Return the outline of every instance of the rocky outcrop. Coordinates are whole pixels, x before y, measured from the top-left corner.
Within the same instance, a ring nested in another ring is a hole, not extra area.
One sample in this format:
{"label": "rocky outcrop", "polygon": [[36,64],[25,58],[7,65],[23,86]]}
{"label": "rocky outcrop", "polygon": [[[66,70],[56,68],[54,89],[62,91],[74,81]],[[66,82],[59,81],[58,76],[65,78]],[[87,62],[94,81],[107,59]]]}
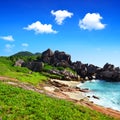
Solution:
{"label": "rocky outcrop", "polygon": [[114,82],[120,81],[120,69],[119,67],[115,67],[114,65],[107,63],[103,66],[103,68],[98,67],[92,64],[84,64],[81,62],[80,61],[74,62],[71,61],[71,57],[70,55],[65,53],[66,52],[61,52],[57,50],[54,52],[50,49],[49,49],[45,51],[41,54],[41,56],[37,58],[38,59],[31,62],[26,62],[26,63],[22,60],[20,60],[16,61],[15,66],[21,66],[26,67],[32,70],[33,71],[39,72],[43,70],[44,66],[44,63],[46,63],[53,66],[58,67],[64,67],[64,68],[68,67],[74,70],[77,74],[73,74],[72,72],[64,70],[55,70],[53,69],[46,72],[48,72],[52,74],[60,75],[64,77],[61,78],[68,80],[81,80],[82,77],[84,81],[85,80],[98,79],[109,81],[116,81]]}
{"label": "rocky outcrop", "polygon": [[75,70],[78,74],[79,75],[85,80],[88,80],[97,79],[109,81],[116,82],[120,81],[120,69],[119,67],[115,67],[114,65],[107,63],[103,66],[103,68],[98,67],[91,64],[90,65],[86,64],[83,64],[79,61],[73,63],[72,64],[71,68]]}
{"label": "rocky outcrop", "polygon": [[66,52],[61,52],[57,50],[58,51],[53,52],[53,51],[49,49],[47,50],[46,51],[42,53],[40,61],[50,64],[56,66],[69,67],[71,63],[71,56],[65,53]]}
{"label": "rocky outcrop", "polygon": [[21,67],[24,62],[22,59],[20,59],[16,61],[14,66],[20,66]]}
{"label": "rocky outcrop", "polygon": [[115,69],[114,65],[107,63],[103,66],[103,71],[114,71]]}
{"label": "rocky outcrop", "polygon": [[51,60],[51,64],[56,65],[54,66],[58,66],[69,67],[71,63],[71,56],[67,54],[64,52],[55,51],[54,55]]}
{"label": "rocky outcrop", "polygon": [[40,61],[50,64],[51,64],[51,58],[52,58],[54,54],[52,50],[48,49],[49,50],[44,51],[41,56]]}
{"label": "rocky outcrop", "polygon": [[31,70],[37,72],[41,72],[44,66],[44,63],[42,62],[26,62],[28,63],[24,63],[23,62],[22,67],[26,67]]}
{"label": "rocky outcrop", "polygon": [[89,80],[95,78],[98,68],[98,67],[91,64],[90,65],[86,64],[83,64],[79,61],[75,62],[74,62],[71,67],[73,69],[83,78],[85,79],[86,78]]}
{"label": "rocky outcrop", "polygon": [[80,81],[81,80],[80,76],[76,74],[73,74],[72,72],[65,70],[51,70],[47,72],[51,73],[49,74],[53,74],[62,76],[62,79],[67,80],[74,80],[77,81],[75,80]]}
{"label": "rocky outcrop", "polygon": [[102,69],[100,69],[102,70],[98,72],[96,76],[98,80],[99,79],[102,79],[103,80],[115,82],[120,81],[120,68],[119,67],[115,67],[114,65],[106,63]]}

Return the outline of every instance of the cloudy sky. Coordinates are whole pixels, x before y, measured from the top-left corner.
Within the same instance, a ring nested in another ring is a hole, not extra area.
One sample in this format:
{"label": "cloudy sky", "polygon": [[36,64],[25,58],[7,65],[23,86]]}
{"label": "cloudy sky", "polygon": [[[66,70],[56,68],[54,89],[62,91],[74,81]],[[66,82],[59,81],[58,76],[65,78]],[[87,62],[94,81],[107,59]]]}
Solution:
{"label": "cloudy sky", "polygon": [[8,56],[13,54],[19,51],[29,51],[34,53],[37,52],[42,52],[49,48],[53,50],[57,50],[64,51],[71,55],[72,61],[81,61],[84,63],[94,64],[99,66],[103,66],[107,62],[108,62],[117,66],[120,66],[120,17],[119,13],[120,9],[120,0],[58,0],[60,1],[52,0],[0,0],[0,56]]}

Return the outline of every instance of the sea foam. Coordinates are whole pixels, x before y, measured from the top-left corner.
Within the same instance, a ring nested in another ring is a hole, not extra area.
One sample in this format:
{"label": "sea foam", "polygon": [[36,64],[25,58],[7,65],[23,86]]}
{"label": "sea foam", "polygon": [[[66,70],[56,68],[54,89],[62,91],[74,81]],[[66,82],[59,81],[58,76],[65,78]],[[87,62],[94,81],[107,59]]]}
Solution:
{"label": "sea foam", "polygon": [[[90,96],[89,99],[89,100],[94,102],[94,103],[108,108],[112,108],[112,109],[120,111],[120,82],[107,82],[103,80],[91,80],[93,81],[88,81],[84,83],[81,83],[77,86],[83,89],[86,88],[87,88],[91,91],[87,93],[86,94],[85,92],[86,96]],[[95,96],[99,98],[99,99],[94,98],[93,96]]]}

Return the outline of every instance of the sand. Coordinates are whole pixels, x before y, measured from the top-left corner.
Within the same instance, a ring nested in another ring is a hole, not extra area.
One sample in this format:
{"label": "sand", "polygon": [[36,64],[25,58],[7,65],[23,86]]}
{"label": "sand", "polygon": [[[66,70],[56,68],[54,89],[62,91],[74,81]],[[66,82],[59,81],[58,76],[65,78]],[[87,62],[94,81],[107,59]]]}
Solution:
{"label": "sand", "polygon": [[106,108],[102,106],[97,105],[89,101],[89,98],[85,96],[85,93],[83,89],[83,91],[76,88],[79,83],[80,85],[80,82],[73,81],[59,80],[55,79],[51,79],[52,82],[54,82],[54,81],[61,84],[66,85],[66,87],[57,87],[53,85],[45,86],[44,89],[50,93],[51,93],[51,96],[53,93],[54,97],[55,97],[63,99],[68,99],[66,100],[72,101],[77,104],[79,104],[90,108],[91,109],[95,110],[102,113],[110,116],[113,117],[120,119],[120,111],[115,110],[108,108]]}

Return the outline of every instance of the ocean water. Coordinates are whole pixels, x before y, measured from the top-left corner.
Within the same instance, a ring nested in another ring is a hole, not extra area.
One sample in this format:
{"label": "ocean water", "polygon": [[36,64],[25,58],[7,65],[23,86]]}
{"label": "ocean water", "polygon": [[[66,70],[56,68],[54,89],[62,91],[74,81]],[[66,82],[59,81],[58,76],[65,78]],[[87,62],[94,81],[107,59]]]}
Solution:
{"label": "ocean water", "polygon": [[[77,86],[83,89],[86,88],[87,88],[91,91],[87,93],[86,94],[85,92],[86,96],[90,96],[89,100],[94,102],[94,103],[108,108],[112,108],[112,109],[120,111],[120,82],[108,82],[100,80],[91,80],[93,81],[88,81],[84,83],[81,83]],[[93,98],[93,95],[99,98],[100,99],[97,99]]]}

